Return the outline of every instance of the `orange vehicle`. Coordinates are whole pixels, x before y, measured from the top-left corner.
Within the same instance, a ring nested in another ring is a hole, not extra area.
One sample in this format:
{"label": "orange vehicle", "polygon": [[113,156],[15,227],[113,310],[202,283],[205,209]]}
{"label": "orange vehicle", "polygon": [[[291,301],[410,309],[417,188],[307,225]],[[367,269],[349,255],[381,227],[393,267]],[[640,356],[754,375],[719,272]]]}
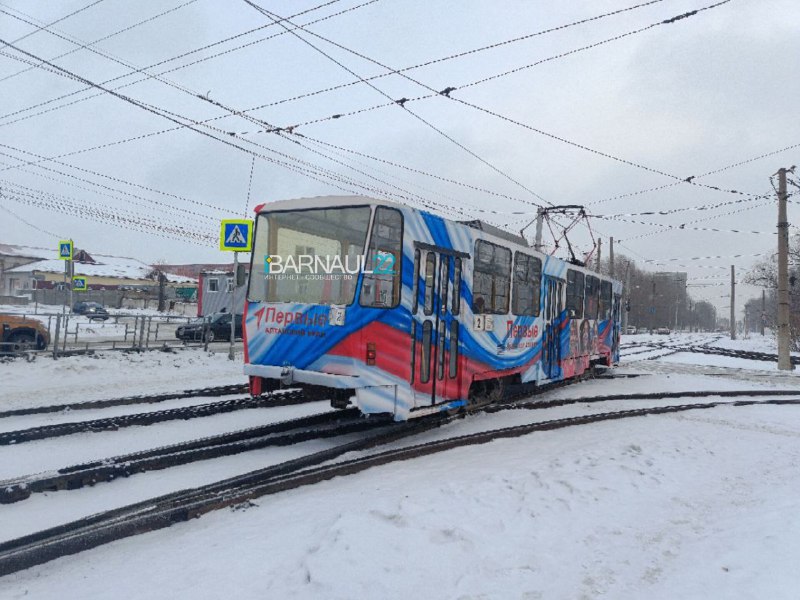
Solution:
{"label": "orange vehicle", "polygon": [[28,349],[45,350],[50,342],[50,336],[47,329],[40,321],[21,316],[7,315],[0,315],[0,353],[5,353]]}

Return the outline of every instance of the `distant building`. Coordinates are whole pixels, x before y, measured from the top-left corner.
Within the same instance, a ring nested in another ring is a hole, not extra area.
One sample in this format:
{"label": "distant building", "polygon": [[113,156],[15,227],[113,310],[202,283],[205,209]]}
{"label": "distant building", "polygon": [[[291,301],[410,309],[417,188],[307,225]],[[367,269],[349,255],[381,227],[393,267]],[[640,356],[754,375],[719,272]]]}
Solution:
{"label": "distant building", "polygon": [[230,312],[233,305],[235,314],[243,314],[247,285],[235,288],[235,277],[233,271],[229,270],[213,270],[203,271],[199,275],[197,300],[198,304],[198,316],[206,316],[223,310]]}
{"label": "distant building", "polygon": [[[65,279],[65,262],[55,257],[55,249],[44,250],[4,245],[0,248],[0,257],[6,265],[16,263],[10,268],[4,265],[0,277],[0,288],[8,295],[17,295],[31,289],[50,289],[63,287]],[[109,290],[125,288],[149,288],[158,286],[158,270],[137,259],[98,254],[90,255],[86,250],[76,250],[72,262],[74,275],[86,276],[89,289],[102,289]],[[167,285],[171,287],[196,287],[197,279],[163,271],[166,278]]]}
{"label": "distant building", "polygon": [[7,274],[7,272],[20,266],[36,262],[40,260],[54,257],[57,251],[53,248],[47,249],[34,247],[0,244],[0,295],[13,296],[31,289],[34,285],[30,278],[17,273]]}

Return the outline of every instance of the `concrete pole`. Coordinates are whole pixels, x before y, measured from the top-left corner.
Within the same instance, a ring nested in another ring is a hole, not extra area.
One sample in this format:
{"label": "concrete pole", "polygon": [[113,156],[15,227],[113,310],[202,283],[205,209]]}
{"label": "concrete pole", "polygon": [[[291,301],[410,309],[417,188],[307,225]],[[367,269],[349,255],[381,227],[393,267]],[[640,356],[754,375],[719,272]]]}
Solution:
{"label": "concrete pole", "polygon": [[542,236],[543,222],[544,210],[541,208],[537,209],[536,229],[534,249],[539,252],[543,251],[542,250]]}
{"label": "concrete pole", "polygon": [[786,169],[782,168],[778,171],[779,182],[778,199],[778,274],[778,370],[794,370],[790,357],[790,336],[789,313],[790,307],[788,285],[788,231],[789,225],[787,215],[787,204]]}
{"label": "concrete pole", "polygon": [[598,238],[597,246],[596,269],[595,269],[598,273],[600,272],[601,264],[601,259],[602,239]]}
{"label": "concrete pole", "polygon": [[652,276],[651,300],[649,309],[650,313],[649,324],[650,334],[655,326],[656,319],[656,315],[654,311],[655,309],[655,294],[656,286],[655,275]]}
{"label": "concrete pole", "polygon": [[629,305],[630,299],[630,280],[629,265],[630,264],[626,265],[624,291],[623,297],[627,298],[622,308],[623,333],[627,335],[628,325],[628,320],[629,312],[627,309]]}
{"label": "concrete pole", "polygon": [[610,236],[609,241],[609,275],[612,279],[614,276],[614,238]]}
{"label": "concrete pole", "polygon": [[762,304],[761,321],[761,325],[760,329],[762,338],[765,334],[766,309],[765,294],[765,290],[762,290]]}
{"label": "concrete pole", "polygon": [[675,291],[676,295],[675,304],[675,313],[674,326],[673,331],[677,331],[678,329],[679,302],[679,289],[680,281],[676,278],[675,282],[675,286],[676,290]]}
{"label": "concrete pole", "polygon": [[734,265],[731,265],[731,280],[730,303],[730,327],[731,339],[734,340],[736,339],[736,331],[735,308],[735,269]]}

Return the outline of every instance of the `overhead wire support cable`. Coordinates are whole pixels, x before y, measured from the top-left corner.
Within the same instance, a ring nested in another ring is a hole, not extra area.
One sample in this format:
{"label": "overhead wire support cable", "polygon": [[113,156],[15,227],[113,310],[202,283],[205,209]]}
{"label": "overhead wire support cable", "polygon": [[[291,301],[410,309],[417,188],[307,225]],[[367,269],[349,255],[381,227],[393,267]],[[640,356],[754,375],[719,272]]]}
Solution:
{"label": "overhead wire support cable", "polygon": [[[486,51],[527,40],[539,36],[567,29],[573,27],[659,3],[665,0],[653,0],[647,2],[585,18],[565,24],[541,30],[521,36],[426,61],[398,69],[391,69],[387,72],[365,77],[360,77],[355,80],[261,105],[248,109],[248,112],[258,110],[323,94],[394,75],[402,75],[407,72]],[[431,95],[413,99],[403,98],[393,101],[399,104],[435,96]],[[313,35],[317,35],[306,28],[316,23],[311,22],[298,27]]]}
{"label": "overhead wire support cable", "polygon": [[[167,114],[163,111],[143,103],[125,95],[106,88],[79,75],[53,64],[46,60],[15,46],[9,44],[13,49],[29,57],[43,62],[65,76],[79,79],[82,83],[102,90],[117,98],[141,109],[161,117],[206,137],[224,144],[228,146],[271,162],[318,180],[323,181],[317,176],[310,174],[306,171],[295,166],[244,148],[226,139],[219,138],[190,124],[184,123],[181,120]],[[351,191],[344,188],[339,188],[345,191]],[[1,38],[0,43],[5,42]]]}
{"label": "overhead wire support cable", "polygon": [[[754,196],[745,192],[694,182],[692,177],[684,177],[676,175],[584,145],[545,131],[462,99],[452,95],[453,91],[476,85],[491,80],[487,78],[459,86],[448,86],[445,90],[437,91],[371,58],[308,30],[303,25],[298,28],[355,55],[381,66],[432,91],[430,94],[409,99],[404,97],[402,103],[382,93],[390,102],[324,118],[293,125],[293,129],[324,121],[362,113],[368,111],[397,105],[405,109],[408,102],[436,97],[442,97],[459,103],[544,136],[591,153],[649,172],[674,179],[679,183],[686,183],[726,193]],[[639,33],[662,25],[674,23],[681,20],[729,3],[731,0],[722,1],[660,21],[635,31]],[[546,59],[504,73],[503,76],[561,57],[598,46],[630,35],[635,32],[628,33]],[[250,0],[242,0],[263,13],[264,11]],[[265,131],[272,134],[284,130],[281,128]],[[311,43],[294,33],[298,37],[316,49]],[[370,84],[364,78],[360,78],[364,83]]]}
{"label": "overhead wire support cable", "polygon": [[[465,146],[431,123],[402,104],[397,104],[392,97],[368,81],[364,81],[367,85],[378,93],[394,103],[413,117],[421,122],[502,176],[536,197],[546,202],[541,196]],[[306,31],[302,26],[297,26],[288,19],[283,18],[259,6],[250,0],[242,0],[247,4],[285,29],[292,35],[355,77],[364,80],[361,76],[326,52],[298,34],[296,29],[302,29]],[[294,26],[295,30],[290,29],[283,21]],[[342,47],[334,42],[330,42],[338,47]]]}
{"label": "overhead wire support cable", "polygon": [[[270,23],[229,37],[154,63],[144,68],[144,70],[155,68],[239,38],[275,25]],[[164,75],[247,47],[286,34],[281,32],[271,36],[208,56],[162,71],[157,75]],[[79,94],[93,87],[89,86],[6,114],[0,116],[0,121],[16,115],[30,111]],[[0,124],[1,127],[46,114],[85,101],[103,94],[103,92],[94,95],[81,98],[29,115],[20,117]],[[307,25],[321,22],[353,11],[375,3],[381,0],[368,0],[360,4],[309,22]],[[295,18],[318,10],[341,1],[342,0],[331,0],[294,14],[291,18]],[[102,86],[127,78],[130,74],[126,73],[101,82]],[[117,86],[116,90],[135,85],[146,79],[140,79]]]}
{"label": "overhead wire support cable", "polygon": [[[92,46],[132,30],[140,26],[158,19],[171,13],[182,9],[198,1],[199,0],[189,0],[179,5],[142,20],[97,39],[86,44],[88,46]],[[39,68],[40,64],[34,64],[27,68],[5,76],[0,79],[0,84],[34,69]],[[58,60],[81,50],[83,47],[73,49],[48,59],[52,61]],[[54,22],[43,26],[39,30],[47,30],[58,22]],[[21,40],[14,40],[15,43]]]}
{"label": "overhead wire support cable", "polygon": [[0,44],[0,49],[11,44],[15,44],[28,38],[38,33],[43,30],[53,26],[87,10],[105,1],[106,0],[96,0],[81,8],[73,11],[64,16],[57,19],[43,26],[33,25],[36,29],[20,37],[13,40],[9,43]]}

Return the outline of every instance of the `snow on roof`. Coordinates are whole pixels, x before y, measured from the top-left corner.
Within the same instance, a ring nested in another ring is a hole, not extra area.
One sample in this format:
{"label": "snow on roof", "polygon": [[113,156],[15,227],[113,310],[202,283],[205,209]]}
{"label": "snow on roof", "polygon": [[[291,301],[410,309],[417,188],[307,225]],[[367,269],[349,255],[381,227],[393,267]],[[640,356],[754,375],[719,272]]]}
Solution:
{"label": "snow on roof", "polygon": [[[136,259],[98,254],[92,254],[92,258],[96,261],[94,264],[77,262],[74,263],[74,271],[76,275],[83,275],[89,277],[108,277],[126,279],[155,281],[151,274],[155,271],[153,267]],[[64,260],[52,259],[42,260],[17,267],[8,270],[8,272],[28,272],[35,271],[51,273],[64,273]],[[197,283],[196,279],[165,272],[168,282],[175,283]],[[55,254],[55,250],[50,250],[49,255]]]}
{"label": "snow on roof", "polygon": [[23,246],[0,243],[0,255],[46,259],[52,258],[57,255],[57,248],[44,248]]}

